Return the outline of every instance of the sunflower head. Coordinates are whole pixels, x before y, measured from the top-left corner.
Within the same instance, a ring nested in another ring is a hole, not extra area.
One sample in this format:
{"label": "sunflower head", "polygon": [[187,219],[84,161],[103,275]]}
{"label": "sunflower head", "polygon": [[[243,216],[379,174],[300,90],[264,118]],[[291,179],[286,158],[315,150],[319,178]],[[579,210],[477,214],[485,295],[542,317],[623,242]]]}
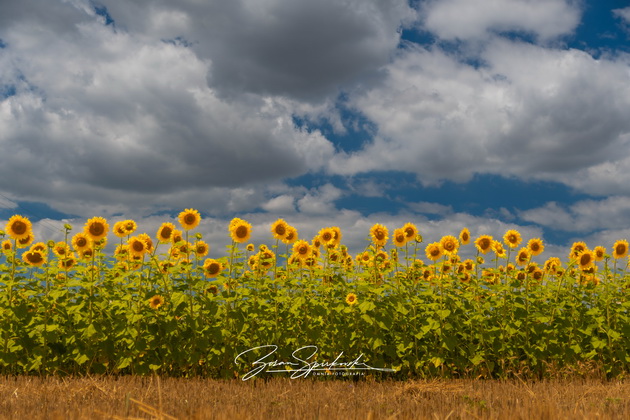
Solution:
{"label": "sunflower head", "polygon": [[544,245],[542,239],[538,238],[533,238],[528,241],[527,247],[529,250],[532,256],[536,256],[540,254],[544,251]]}
{"label": "sunflower head", "polygon": [[312,255],[312,250],[310,245],[307,241],[303,240],[299,240],[294,243],[293,248],[293,252],[296,256],[302,260],[304,260]]}
{"label": "sunflower head", "polygon": [[5,228],[6,233],[13,239],[18,241],[27,238],[30,234],[32,237],[32,225],[29,219],[24,217],[20,215],[13,215],[8,221]]}
{"label": "sunflower head", "polygon": [[174,230],[175,232],[175,227],[172,223],[166,222],[160,226],[156,234],[156,235],[158,242],[163,243],[167,243],[171,241]]}
{"label": "sunflower head", "polygon": [[105,218],[99,217],[94,217],[87,221],[84,227],[84,232],[93,242],[97,241],[106,237],[109,230],[109,226]]}
{"label": "sunflower head", "polygon": [[179,214],[178,219],[180,224],[184,230],[189,230],[193,229],[198,226],[201,220],[201,217],[198,211],[194,209],[186,209]]}
{"label": "sunflower head", "polygon": [[388,237],[388,229],[384,225],[378,224],[374,224],[370,230],[370,235],[375,246],[383,246],[387,243]]}
{"label": "sunflower head", "polygon": [[403,224],[402,230],[403,230],[406,237],[407,242],[415,239],[416,235],[418,234],[418,230],[416,226],[412,223],[409,222],[404,225]]}
{"label": "sunflower head", "polygon": [[593,251],[587,249],[580,253],[577,257],[577,261],[579,268],[583,271],[589,270],[594,266],[595,258]]}
{"label": "sunflower head", "polygon": [[480,235],[475,241],[475,245],[479,252],[486,254],[491,248],[492,250],[493,237],[489,235]]}
{"label": "sunflower head", "polygon": [[522,238],[520,233],[516,230],[507,230],[503,237],[505,245],[512,249],[515,249],[522,242]]}
{"label": "sunflower head", "polygon": [[7,239],[2,242],[2,251],[4,252],[11,251],[13,247],[13,246],[10,239]]}
{"label": "sunflower head", "polygon": [[335,243],[335,232],[331,227],[327,227],[322,229],[321,229],[318,234],[319,238],[324,246],[327,246]]}
{"label": "sunflower head", "polygon": [[460,232],[459,237],[459,241],[460,241],[462,245],[466,245],[470,243],[470,232],[468,228],[463,228]]}
{"label": "sunflower head", "polygon": [[205,242],[200,240],[194,243],[194,252],[197,258],[205,257],[209,252],[210,246]]}
{"label": "sunflower head", "polygon": [[251,235],[252,227],[249,223],[241,219],[236,218],[230,223],[229,230],[230,234],[233,241],[237,243],[243,243],[248,241]]}
{"label": "sunflower head", "polygon": [[34,250],[30,249],[29,251],[24,252],[22,257],[24,261],[31,266],[35,267],[39,267],[46,263],[46,257],[44,253],[40,250]]}
{"label": "sunflower head", "polygon": [[606,250],[605,247],[601,246],[596,246],[593,250],[595,261],[601,261],[605,258],[606,254]]}
{"label": "sunflower head", "polygon": [[443,254],[443,250],[439,242],[435,242],[427,245],[426,250],[425,248],[425,253],[428,259],[432,261],[437,261]]}
{"label": "sunflower head", "polygon": [[448,256],[457,254],[458,249],[459,247],[459,243],[457,239],[453,236],[448,235],[443,237],[442,237],[440,241],[440,244],[445,254],[450,255]]}
{"label": "sunflower head", "polygon": [[149,306],[153,309],[157,310],[158,308],[164,304],[164,299],[159,295],[155,295],[149,299]]}
{"label": "sunflower head", "polygon": [[213,278],[218,276],[223,268],[223,265],[218,261],[214,259],[206,259],[203,266],[204,272],[207,277]]}
{"label": "sunflower head", "polygon": [[616,259],[623,258],[628,255],[628,241],[624,239],[625,240],[619,240],[614,243],[613,248],[613,252],[612,256]]}
{"label": "sunflower head", "polygon": [[587,247],[586,243],[579,241],[581,242],[574,242],[572,245],[569,256],[572,259],[576,258],[581,252],[587,249]]}
{"label": "sunflower head", "polygon": [[392,240],[395,246],[397,247],[401,247],[405,245],[408,241],[407,237],[403,228],[398,228],[400,229],[395,229],[393,233]]}
{"label": "sunflower head", "polygon": [[148,251],[148,245],[144,239],[139,236],[134,236],[129,239],[127,243],[129,256],[132,258],[140,258],[144,256]]}
{"label": "sunflower head", "polygon": [[79,232],[73,236],[71,241],[73,248],[78,252],[92,247],[92,240],[87,234],[83,232]]}
{"label": "sunflower head", "polygon": [[114,225],[112,229],[116,237],[122,238],[127,235],[126,228],[124,222],[125,221],[119,221],[114,223]]}
{"label": "sunflower head", "polygon": [[358,303],[358,299],[356,294],[352,293],[348,293],[345,300],[348,305],[354,305]]}
{"label": "sunflower head", "polygon": [[531,253],[529,249],[525,247],[520,249],[516,257],[516,263],[521,266],[522,266],[526,265],[529,261],[531,257]]}
{"label": "sunflower head", "polygon": [[288,225],[286,221],[282,219],[279,219],[271,225],[271,232],[274,238],[278,240],[282,240],[286,237]]}
{"label": "sunflower head", "polygon": [[286,234],[282,242],[286,244],[292,244],[296,241],[298,240],[298,232],[296,228],[292,226],[288,225]]}

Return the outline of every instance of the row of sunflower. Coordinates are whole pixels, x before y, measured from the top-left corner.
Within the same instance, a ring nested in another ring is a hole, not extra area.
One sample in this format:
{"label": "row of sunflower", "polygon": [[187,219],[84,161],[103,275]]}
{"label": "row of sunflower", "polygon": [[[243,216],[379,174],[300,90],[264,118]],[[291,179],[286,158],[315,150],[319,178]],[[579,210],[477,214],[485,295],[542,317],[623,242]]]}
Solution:
{"label": "row of sunflower", "polygon": [[[609,254],[601,245],[590,250],[584,242],[573,243],[565,262],[554,256],[540,264],[533,260],[544,252],[544,241],[534,237],[525,244],[518,230],[508,230],[500,241],[486,234],[473,239],[468,228],[426,245],[416,226],[411,222],[391,231],[379,223],[371,227],[365,249],[354,256],[349,253],[339,226],[323,227],[310,241],[299,237],[298,230],[281,218],[270,225],[271,244],[251,244],[252,224],[237,217],[226,227],[232,241],[224,257],[208,258],[210,247],[195,230],[203,219],[197,209],[185,209],[177,218],[179,225],[164,222],[153,236],[139,232],[134,220],[121,220],[111,227],[104,217],[88,218],[82,230],[71,236],[72,227],[66,224],[64,241],[36,242],[30,220],[18,215],[10,218],[1,234],[4,262],[0,264],[0,370],[4,373],[40,372],[101,373],[150,373],[228,377],[244,375],[249,367],[234,358],[245,350],[271,344],[279,346],[278,357],[290,358],[295,346],[316,345],[323,360],[342,354],[363,356],[368,365],[395,368],[398,377],[437,375],[460,376],[561,375],[586,369],[610,377],[630,372],[630,320],[628,314],[627,240],[615,241]],[[111,256],[105,253],[110,232],[119,239]],[[465,259],[462,246],[474,246]]]}

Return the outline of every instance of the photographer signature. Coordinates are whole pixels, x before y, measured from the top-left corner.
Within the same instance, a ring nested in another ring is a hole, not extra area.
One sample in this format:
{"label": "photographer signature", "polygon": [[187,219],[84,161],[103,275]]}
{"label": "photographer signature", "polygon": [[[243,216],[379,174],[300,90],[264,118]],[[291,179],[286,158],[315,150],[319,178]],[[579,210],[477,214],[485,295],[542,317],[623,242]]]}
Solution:
{"label": "photographer signature", "polygon": [[243,363],[247,364],[246,356],[253,352],[260,350],[266,352],[263,356],[250,363],[254,367],[241,378],[245,381],[258,375],[263,372],[272,373],[291,373],[291,379],[309,376],[312,372],[321,371],[328,371],[326,372],[355,370],[360,371],[372,370],[384,372],[395,372],[396,369],[372,367],[361,361],[363,354],[350,361],[341,361],[344,352],[340,352],[333,361],[326,361],[320,362],[312,360],[316,355],[318,351],[318,347],[313,345],[304,346],[293,351],[292,355],[292,361],[281,361],[273,358],[274,353],[278,351],[278,346],[274,345],[262,345],[264,346],[253,347],[238,354],[234,360],[236,364]]}

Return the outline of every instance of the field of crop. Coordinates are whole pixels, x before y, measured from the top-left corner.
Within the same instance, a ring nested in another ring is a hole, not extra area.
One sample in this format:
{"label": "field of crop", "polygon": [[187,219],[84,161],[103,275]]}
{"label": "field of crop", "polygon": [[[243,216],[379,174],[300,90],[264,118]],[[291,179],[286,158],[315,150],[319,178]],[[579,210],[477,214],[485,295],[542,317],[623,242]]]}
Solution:
{"label": "field of crop", "polygon": [[202,218],[196,210],[186,209],[178,216],[179,226],[166,222],[154,234],[138,233],[134,220],[118,221],[111,227],[103,217],[90,218],[78,232],[67,224],[65,240],[56,242],[34,237],[30,220],[16,214],[5,225],[0,262],[0,373],[6,375],[156,374],[163,377],[236,378],[249,381],[261,377],[305,378],[324,375],[381,379],[460,378],[534,379],[593,376],[610,379],[623,378],[630,372],[630,340],[628,242],[624,240],[591,248],[577,241],[562,260],[553,256],[542,262],[543,241],[534,237],[525,242],[518,231],[510,230],[501,239],[483,235],[473,239],[467,229],[428,245],[411,222],[392,231],[377,223],[367,233],[365,250],[350,256],[338,227],[323,227],[313,239],[301,239],[296,229],[280,219],[269,226],[270,244],[249,244],[252,226],[245,220],[235,218],[226,229],[233,242],[222,257],[208,258],[209,246],[195,230]]}
{"label": "field of crop", "polygon": [[516,420],[521,419],[630,419],[630,384],[621,381],[581,380],[523,381],[515,380],[473,380],[469,379],[437,380],[384,381],[380,382],[274,378],[268,381],[251,381],[146,377],[128,375],[120,377],[49,378],[20,376],[0,379],[0,419],[132,419],[136,418],[173,419],[278,419],[478,419],[483,418]]}

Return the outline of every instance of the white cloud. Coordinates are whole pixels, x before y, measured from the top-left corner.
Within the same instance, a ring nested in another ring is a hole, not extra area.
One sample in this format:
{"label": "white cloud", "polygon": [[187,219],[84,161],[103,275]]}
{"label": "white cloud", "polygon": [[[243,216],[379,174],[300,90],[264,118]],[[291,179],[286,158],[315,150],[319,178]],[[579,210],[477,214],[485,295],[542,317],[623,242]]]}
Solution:
{"label": "white cloud", "polygon": [[626,7],[626,8],[615,9],[612,11],[614,15],[619,17],[625,21],[626,23],[630,24],[630,7]]}
{"label": "white cloud", "polygon": [[[408,47],[386,69],[386,78],[382,84],[365,89],[353,97],[355,107],[377,124],[378,132],[373,141],[357,152],[334,156],[329,165],[330,172],[348,175],[375,170],[396,170],[412,172],[425,184],[433,184],[443,179],[465,182],[478,172],[557,181],[579,188],[600,184],[595,170],[601,165],[613,165],[611,183],[626,176],[624,170],[630,132],[630,65],[622,59],[602,58],[597,60],[582,51],[554,49],[496,38],[486,46],[481,57],[483,65],[477,66],[462,62],[459,56],[434,48]],[[630,194],[629,183],[616,183],[617,193]]]}
{"label": "white cloud", "polygon": [[425,2],[422,11],[424,15],[424,28],[449,41],[455,39],[466,40],[486,38],[496,32],[523,32],[532,34],[544,41],[552,39],[572,32],[579,23],[580,13],[577,3],[563,0],[430,0]]}

